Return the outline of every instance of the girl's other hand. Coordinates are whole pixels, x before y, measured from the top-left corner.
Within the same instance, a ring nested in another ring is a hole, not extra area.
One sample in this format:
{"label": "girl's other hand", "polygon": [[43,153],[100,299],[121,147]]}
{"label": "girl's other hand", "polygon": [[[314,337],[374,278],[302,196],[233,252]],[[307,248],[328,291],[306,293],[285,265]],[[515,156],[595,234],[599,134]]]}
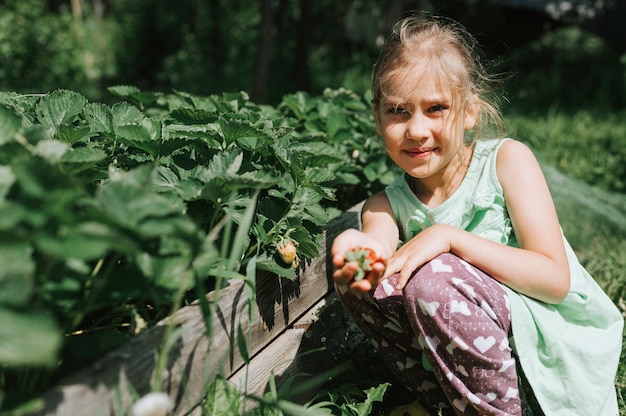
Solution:
{"label": "girl's other hand", "polygon": [[[367,292],[376,287],[384,274],[386,266],[386,258],[380,255],[383,251],[382,245],[378,241],[367,234],[354,229],[350,229],[343,232],[334,240],[331,252],[332,258],[332,264],[335,269],[333,273],[333,279],[337,285],[347,286],[351,292],[357,295]],[[355,281],[355,276],[359,268],[359,264],[354,261],[349,261],[346,257],[346,253],[356,248],[367,248],[375,253],[376,260],[372,262],[371,269],[367,272],[362,280]]]}
{"label": "girl's other hand", "polygon": [[449,225],[441,224],[437,224],[425,229],[399,248],[389,260],[386,269],[385,277],[400,272],[396,289],[401,291],[416,270],[440,254],[450,252],[451,248],[450,242],[458,235],[462,234],[459,229]]}

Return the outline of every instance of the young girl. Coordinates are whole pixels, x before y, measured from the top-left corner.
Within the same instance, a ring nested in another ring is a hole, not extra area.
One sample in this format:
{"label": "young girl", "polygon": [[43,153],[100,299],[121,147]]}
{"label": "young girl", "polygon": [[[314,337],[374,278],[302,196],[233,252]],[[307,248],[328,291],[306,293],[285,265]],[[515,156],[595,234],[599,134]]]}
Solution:
{"label": "young girl", "polygon": [[[485,100],[485,86],[490,79],[479,62],[475,39],[460,25],[444,18],[411,16],[399,22],[384,45],[373,73],[373,108],[377,129],[390,158],[406,172],[398,180],[367,200],[362,211],[362,230],[347,230],[335,239],[332,249],[335,282],[339,296],[358,325],[372,340],[396,376],[432,414],[483,415],[552,415],[613,416],[618,414],[614,379],[621,349],[623,320],[617,308],[579,263],[563,236],[548,188],[535,157],[526,146],[512,139],[477,140],[493,122],[502,127],[499,111]],[[374,251],[379,258],[364,279],[356,281],[357,262],[346,260],[346,253],[360,246]]]}

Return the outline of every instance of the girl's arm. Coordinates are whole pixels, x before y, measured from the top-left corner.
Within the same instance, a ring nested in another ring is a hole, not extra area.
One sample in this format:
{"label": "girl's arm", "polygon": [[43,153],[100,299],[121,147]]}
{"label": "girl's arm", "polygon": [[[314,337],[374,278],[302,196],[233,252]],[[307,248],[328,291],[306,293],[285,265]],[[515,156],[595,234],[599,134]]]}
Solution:
{"label": "girl's arm", "polygon": [[448,225],[436,225],[425,230],[400,249],[389,262],[386,275],[401,271],[398,287],[403,287],[414,270],[440,253],[449,251],[516,291],[548,303],[560,303],[569,292],[570,280],[569,268],[558,218],[547,184],[537,161],[529,148],[517,141],[508,141],[501,146],[497,158],[497,174],[504,191],[507,207],[520,248],[516,248],[497,243]]}
{"label": "girl's arm", "polygon": [[[333,275],[335,282],[343,285],[350,284],[350,289],[355,293],[368,291],[377,285],[385,270],[386,259],[392,256],[396,249],[399,241],[399,231],[392,213],[391,207],[385,193],[381,191],[368,199],[364,204],[361,215],[362,225],[361,231],[354,229],[347,230],[336,237],[333,243],[331,252],[333,264],[335,268]],[[346,263],[345,252],[358,246],[373,249],[379,257],[379,261],[375,263],[373,273],[369,274],[368,278],[358,282],[351,282],[357,269],[356,263]]]}

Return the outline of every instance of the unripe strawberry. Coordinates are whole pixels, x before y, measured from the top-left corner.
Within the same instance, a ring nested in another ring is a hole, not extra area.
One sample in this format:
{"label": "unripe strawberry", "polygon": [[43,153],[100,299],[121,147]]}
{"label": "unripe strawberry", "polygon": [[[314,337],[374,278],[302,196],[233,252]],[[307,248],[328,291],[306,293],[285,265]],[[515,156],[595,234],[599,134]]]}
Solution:
{"label": "unripe strawberry", "polygon": [[369,248],[355,247],[344,254],[347,262],[353,262],[357,263],[358,267],[355,273],[354,278],[355,281],[360,281],[367,277],[368,273],[373,269],[373,265],[378,259],[378,257],[374,250]]}
{"label": "unripe strawberry", "polygon": [[276,246],[278,255],[283,263],[291,265],[296,264],[296,268],[299,263],[297,253],[297,249],[296,247],[297,243],[287,239],[281,239]]}

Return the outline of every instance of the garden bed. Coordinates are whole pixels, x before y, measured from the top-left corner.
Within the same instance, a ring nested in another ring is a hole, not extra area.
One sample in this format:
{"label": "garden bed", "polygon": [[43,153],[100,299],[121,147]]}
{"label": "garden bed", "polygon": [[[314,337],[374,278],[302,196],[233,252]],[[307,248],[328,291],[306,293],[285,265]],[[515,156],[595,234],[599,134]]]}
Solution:
{"label": "garden bed", "polygon": [[[256,302],[251,316],[248,306],[247,286],[240,280],[231,280],[228,287],[207,295],[208,300],[216,305],[210,337],[206,336],[205,320],[198,302],[185,307],[83,370],[64,380],[41,397],[41,410],[32,414],[43,415],[94,415],[119,414],[128,410],[136,398],[151,392],[154,377],[160,377],[162,389],[175,402],[175,415],[201,415],[199,405],[206,396],[208,384],[220,373],[242,392],[260,396],[267,390],[268,382],[272,374],[283,380],[298,373],[306,360],[316,360],[315,355],[301,356],[307,339],[314,340],[309,331],[314,330],[318,312],[334,294],[332,283],[329,275],[329,258],[327,254],[336,235],[347,228],[359,226],[360,203],[333,220],[325,227],[320,256],[302,265],[295,282],[270,274],[257,275]],[[239,325],[245,335],[249,362],[247,366],[237,346],[237,329]],[[168,354],[164,370],[159,376],[157,362],[162,352]],[[323,370],[325,362],[315,362],[314,367]]]}

